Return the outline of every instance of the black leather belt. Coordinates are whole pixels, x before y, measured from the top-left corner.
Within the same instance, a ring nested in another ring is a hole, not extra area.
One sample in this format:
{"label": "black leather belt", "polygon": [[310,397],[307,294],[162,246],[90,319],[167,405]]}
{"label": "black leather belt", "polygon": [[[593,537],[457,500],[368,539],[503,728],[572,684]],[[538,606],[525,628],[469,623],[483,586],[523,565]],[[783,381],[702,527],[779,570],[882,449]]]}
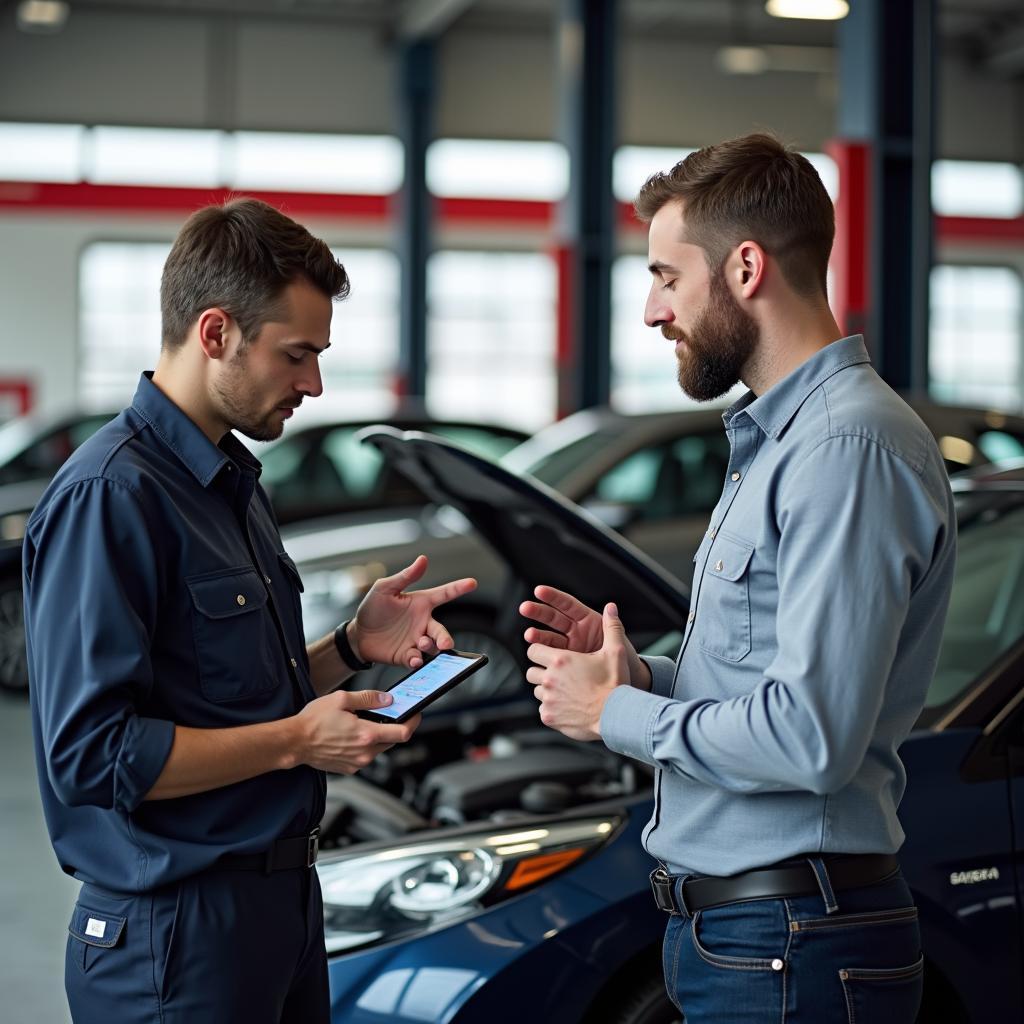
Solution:
{"label": "black leather belt", "polygon": [[[809,863],[793,860],[785,863],[752,870],[728,877],[708,876],[690,876],[678,888],[681,892],[681,901],[676,896],[677,882],[682,876],[673,876],[660,866],[650,874],[651,885],[657,907],[670,913],[691,915],[702,910],[733,903],[760,899],[793,897],[820,894],[816,877]],[[864,854],[860,855],[823,855],[832,889],[843,890],[870,885],[881,881],[899,871],[899,863],[895,855]]]}
{"label": "black leather belt", "polygon": [[320,828],[316,827],[307,835],[282,838],[275,841],[267,851],[257,854],[230,854],[222,856],[216,863],[216,868],[226,868],[234,870],[258,870],[268,874],[275,871],[314,867],[318,857]]}

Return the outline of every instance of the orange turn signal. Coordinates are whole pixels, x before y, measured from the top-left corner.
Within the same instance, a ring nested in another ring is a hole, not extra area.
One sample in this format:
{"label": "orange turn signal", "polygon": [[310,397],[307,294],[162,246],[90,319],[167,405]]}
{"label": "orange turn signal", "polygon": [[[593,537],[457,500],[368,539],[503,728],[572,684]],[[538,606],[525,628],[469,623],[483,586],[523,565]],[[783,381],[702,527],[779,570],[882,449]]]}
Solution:
{"label": "orange turn signal", "polygon": [[516,866],[505,885],[506,890],[518,890],[534,884],[564,869],[582,856],[585,851],[582,847],[523,859]]}

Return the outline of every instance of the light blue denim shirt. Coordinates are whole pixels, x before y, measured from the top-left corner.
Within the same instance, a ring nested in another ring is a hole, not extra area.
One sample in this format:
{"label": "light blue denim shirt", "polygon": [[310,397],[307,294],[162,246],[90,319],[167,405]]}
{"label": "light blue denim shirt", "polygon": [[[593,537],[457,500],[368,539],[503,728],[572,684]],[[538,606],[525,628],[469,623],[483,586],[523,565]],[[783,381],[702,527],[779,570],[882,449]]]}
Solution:
{"label": "light blue denim shirt", "polygon": [[921,709],[936,662],[955,567],[955,510],[942,457],[928,429],[873,371],[861,336],[840,339],[823,349],[759,398],[749,392],[723,415],[732,451],[723,491],[695,560],[691,610],[678,660],[651,658],[652,692],[621,686],[610,695],[600,722],[606,746],[657,767],[655,811],[643,837],[647,850],[676,873],[727,875],[809,852],[895,853],[904,838],[896,813],[906,782],[898,751]]}

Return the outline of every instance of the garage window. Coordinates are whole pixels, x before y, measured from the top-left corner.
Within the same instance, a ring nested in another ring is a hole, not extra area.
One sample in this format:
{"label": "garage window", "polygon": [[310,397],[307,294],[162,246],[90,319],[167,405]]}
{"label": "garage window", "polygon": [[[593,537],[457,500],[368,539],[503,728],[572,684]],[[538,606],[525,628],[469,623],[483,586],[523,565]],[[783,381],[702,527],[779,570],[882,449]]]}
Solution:
{"label": "garage window", "polygon": [[556,411],[555,340],[556,278],[554,262],[542,253],[462,251],[441,251],[430,257],[427,268],[428,309],[427,330],[428,369],[427,402],[431,414],[444,418],[459,417],[501,422],[533,430],[553,420]]}
{"label": "garage window", "polygon": [[[95,242],[84,249],[80,258],[79,291],[80,328],[79,389],[84,404],[118,408],[131,400],[141,371],[154,368],[159,355],[161,331],[159,301],[160,277],[170,242]],[[325,394],[314,404],[317,414],[351,416],[365,412],[376,413],[391,394],[398,351],[398,302],[399,272],[397,256],[385,249],[333,249],[346,268],[352,283],[351,295],[336,308],[332,326],[332,348],[321,358]]]}
{"label": "garage window", "polygon": [[939,401],[965,405],[974,405],[1014,411],[1020,409],[1024,370],[1021,357],[1022,319],[1024,312],[1024,293],[1020,274],[1013,268],[1001,266],[938,265],[932,270],[929,366],[930,392]]}

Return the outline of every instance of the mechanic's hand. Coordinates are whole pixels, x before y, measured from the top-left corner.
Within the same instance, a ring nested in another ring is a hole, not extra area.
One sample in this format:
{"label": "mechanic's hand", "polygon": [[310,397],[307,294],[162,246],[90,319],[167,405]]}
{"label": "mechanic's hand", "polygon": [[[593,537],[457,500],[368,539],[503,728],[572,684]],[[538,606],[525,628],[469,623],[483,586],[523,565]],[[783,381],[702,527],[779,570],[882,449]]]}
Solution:
{"label": "mechanic's hand", "polygon": [[[601,614],[567,593],[549,586],[541,585],[533,590],[537,601],[523,601],[519,607],[519,612],[524,617],[546,625],[550,629],[541,629],[532,626],[523,631],[526,642],[581,653],[591,653],[600,650],[604,641],[604,627]],[[634,685],[649,690],[651,683],[650,669],[640,659],[632,643],[623,636],[629,669],[628,680]]]}
{"label": "mechanic's hand", "polygon": [[421,579],[427,569],[428,559],[420,554],[409,567],[391,576],[377,580],[360,604],[352,622],[350,636],[357,655],[363,660],[419,668],[424,662],[424,656],[454,647],[454,641],[446,628],[432,616],[433,608],[475,590],[476,579],[466,578],[425,590],[405,593],[406,588]]}
{"label": "mechanic's hand", "polygon": [[534,666],[527,670],[526,680],[535,685],[535,695],[540,702],[540,718],[542,723],[561,732],[570,738],[580,740],[600,739],[600,718],[607,698],[616,687],[628,683],[628,666],[625,633],[615,605],[607,604],[602,619],[602,644],[594,653],[581,653],[534,643],[528,648],[527,655]]}
{"label": "mechanic's hand", "polygon": [[353,692],[336,691],[309,702],[295,718],[300,737],[299,761],[320,770],[345,774],[353,774],[366,766],[379,754],[396,744],[405,742],[411,737],[421,720],[419,714],[405,724],[382,724],[364,720],[356,716],[356,711],[380,709],[392,703],[392,696],[372,689]]}

